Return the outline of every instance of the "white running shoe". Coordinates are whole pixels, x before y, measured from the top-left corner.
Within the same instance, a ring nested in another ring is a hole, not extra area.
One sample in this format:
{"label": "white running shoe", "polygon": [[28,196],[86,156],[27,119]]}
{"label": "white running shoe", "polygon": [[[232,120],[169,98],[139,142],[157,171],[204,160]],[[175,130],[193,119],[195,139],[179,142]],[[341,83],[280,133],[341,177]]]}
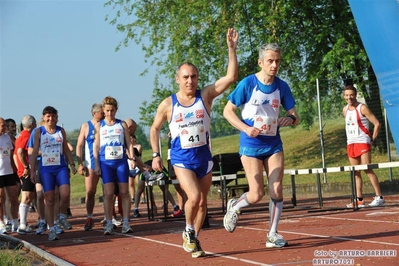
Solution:
{"label": "white running shoe", "polygon": [[367,206],[372,207],[381,207],[385,206],[385,200],[381,198],[379,197],[381,196],[375,196],[373,201]]}
{"label": "white running shoe", "polygon": [[164,177],[164,173],[160,173],[156,174],[154,173],[149,176],[148,180],[146,180],[146,181],[149,186],[153,186],[155,182],[159,181],[160,180]]}
{"label": "white running shoe", "polygon": [[231,233],[235,231],[237,220],[238,222],[238,216],[240,213],[240,211],[237,211],[233,209],[233,204],[238,201],[235,199],[230,199],[227,204],[227,210],[223,220],[223,224],[226,230]]}
{"label": "white running shoe", "polygon": [[282,236],[277,233],[275,233],[273,234],[267,235],[266,246],[266,247],[271,248],[278,248],[288,246],[288,242],[284,240]]}

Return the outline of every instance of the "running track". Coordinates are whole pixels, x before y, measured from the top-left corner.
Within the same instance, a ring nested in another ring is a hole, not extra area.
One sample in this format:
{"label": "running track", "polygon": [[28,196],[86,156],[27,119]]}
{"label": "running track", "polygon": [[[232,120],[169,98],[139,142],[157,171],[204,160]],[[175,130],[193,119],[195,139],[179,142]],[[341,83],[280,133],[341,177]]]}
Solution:
{"label": "running track", "polygon": [[[23,240],[31,246],[39,248],[40,253],[48,256],[55,263],[68,265],[191,265],[195,264],[200,265],[312,265],[316,262],[335,265],[339,262],[349,265],[399,265],[399,196],[386,196],[387,207],[375,208],[364,208],[357,211],[340,208],[348,202],[348,198],[324,198],[324,209],[318,209],[316,199],[299,200],[297,208],[292,208],[287,201],[278,230],[289,243],[289,247],[277,249],[265,248],[265,238],[268,226],[268,214],[266,210],[266,201],[246,211],[244,209],[234,233],[228,233],[223,226],[223,217],[220,206],[220,200],[214,200],[209,203],[210,227],[202,230],[199,237],[202,247],[207,253],[206,257],[194,259],[181,248],[182,240],[181,233],[185,225],[183,219],[171,219],[165,222],[159,221],[148,221],[144,205],[140,205],[142,218],[130,221],[134,232],[128,235],[120,234],[121,228],[116,229],[114,236],[103,236],[99,222],[102,218],[102,204],[96,204],[95,213],[96,226],[93,231],[85,232],[83,226],[85,219],[85,208],[83,204],[72,206],[73,217],[70,221],[74,228],[60,235],[60,240],[51,242],[47,241],[47,236],[26,235],[22,236],[15,234],[10,236]],[[34,223],[36,213],[29,214],[30,224]],[[344,255],[347,257],[338,257],[333,253]],[[345,259],[340,262],[337,258]]]}

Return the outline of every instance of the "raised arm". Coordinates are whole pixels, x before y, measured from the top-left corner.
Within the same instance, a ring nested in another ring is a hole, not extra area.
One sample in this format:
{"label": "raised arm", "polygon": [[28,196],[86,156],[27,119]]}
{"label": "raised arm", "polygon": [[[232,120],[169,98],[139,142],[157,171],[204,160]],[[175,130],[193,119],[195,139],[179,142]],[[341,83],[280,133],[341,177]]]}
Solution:
{"label": "raised arm", "polygon": [[213,84],[206,86],[201,92],[202,97],[205,101],[207,105],[208,111],[212,105],[212,100],[221,94],[232,84],[237,80],[238,76],[238,65],[236,51],[237,48],[239,35],[233,28],[229,28],[226,36],[226,40],[228,47],[228,64],[227,71],[226,75],[218,80]]}

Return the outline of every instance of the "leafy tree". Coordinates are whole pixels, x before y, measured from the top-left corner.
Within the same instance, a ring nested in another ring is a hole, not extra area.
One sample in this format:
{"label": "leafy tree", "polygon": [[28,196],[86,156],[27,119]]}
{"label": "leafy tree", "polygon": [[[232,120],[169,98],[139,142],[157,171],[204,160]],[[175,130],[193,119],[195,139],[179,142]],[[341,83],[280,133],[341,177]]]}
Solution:
{"label": "leafy tree", "polygon": [[[185,61],[190,61],[200,68],[200,88],[225,74],[227,55],[227,49],[224,36],[228,27],[233,27],[240,32],[239,57],[239,79],[257,70],[257,47],[266,42],[278,42],[283,48],[283,61],[279,74],[290,83],[294,96],[298,103],[298,108],[303,126],[309,129],[317,115],[316,101],[316,79],[320,78],[328,81],[328,86],[320,87],[323,107],[327,114],[339,114],[343,105],[342,96],[343,80],[351,77],[363,93],[374,114],[382,121],[382,112],[378,86],[374,85],[375,77],[361,40],[347,0],[324,1],[320,0],[308,1],[294,0],[248,1],[216,0],[212,1],[202,0],[110,0],[105,4],[115,11],[112,18],[108,17],[110,23],[116,26],[119,31],[126,34],[117,49],[129,45],[131,41],[141,45],[146,58],[151,58],[151,64],[156,66],[159,72],[155,82],[152,102],[145,102],[140,110],[144,125],[151,125],[153,116],[161,100],[177,90],[174,80],[176,66]],[[214,105],[213,122],[212,134],[224,131],[230,132],[234,131],[221,116],[226,99],[224,94]],[[168,88],[159,82],[159,76],[163,76],[171,81]]]}

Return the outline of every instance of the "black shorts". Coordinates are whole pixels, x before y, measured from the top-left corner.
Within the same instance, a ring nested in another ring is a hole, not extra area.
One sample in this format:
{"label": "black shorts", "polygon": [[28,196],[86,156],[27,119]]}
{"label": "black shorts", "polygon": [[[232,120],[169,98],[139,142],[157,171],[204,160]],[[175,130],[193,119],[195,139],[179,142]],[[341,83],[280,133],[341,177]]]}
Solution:
{"label": "black shorts", "polygon": [[3,188],[9,186],[15,186],[16,184],[16,176],[18,179],[18,176],[14,173],[12,173],[12,174],[0,176],[0,188]]}
{"label": "black shorts", "polygon": [[35,184],[31,182],[30,176],[26,177],[28,178],[22,177],[20,177],[20,181],[22,182],[22,191],[29,192],[34,192],[35,190]]}

